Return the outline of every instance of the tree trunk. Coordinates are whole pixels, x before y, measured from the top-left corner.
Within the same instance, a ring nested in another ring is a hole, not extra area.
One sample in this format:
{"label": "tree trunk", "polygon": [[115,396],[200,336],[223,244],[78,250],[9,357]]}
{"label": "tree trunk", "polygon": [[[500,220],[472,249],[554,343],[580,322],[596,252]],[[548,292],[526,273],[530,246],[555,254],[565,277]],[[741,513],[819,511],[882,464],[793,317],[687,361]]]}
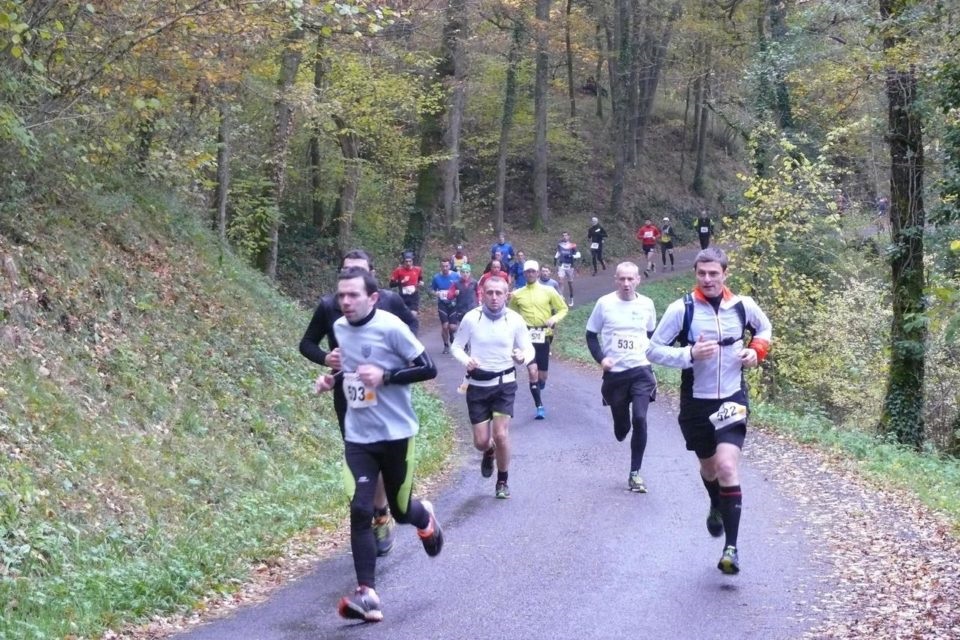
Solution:
{"label": "tree trunk", "polygon": [[348,128],[347,124],[340,116],[331,116],[338,128],[337,137],[341,150],[344,166],[344,174],[340,192],[340,210],[337,222],[337,255],[342,255],[352,248],[352,223],[356,207],[356,201],[361,175],[358,142],[356,134]]}
{"label": "tree trunk", "polygon": [[603,28],[599,23],[596,28],[595,39],[597,54],[597,61],[595,69],[596,86],[596,102],[595,111],[597,118],[601,120],[604,118],[603,103],[603,93],[602,84],[603,64],[604,60],[608,54],[604,44],[603,32]]}
{"label": "tree trunk", "polygon": [[271,150],[266,162],[267,177],[270,184],[267,196],[275,204],[276,216],[270,227],[267,247],[258,256],[257,264],[272,281],[276,279],[279,246],[280,210],[285,187],[286,173],[286,159],[292,135],[294,104],[289,100],[302,57],[301,44],[305,33],[301,28],[288,33],[285,37],[285,46],[282,54],[274,109],[275,117]]}
{"label": "tree trunk", "polygon": [[[452,71],[452,85],[449,91],[450,96],[447,112],[447,124],[444,134],[444,143],[448,156],[443,165],[444,182],[443,199],[445,218],[449,237],[451,229],[459,230],[462,225],[461,218],[461,202],[459,177],[460,161],[459,149],[465,102],[466,64],[466,54],[464,44],[468,36],[467,29],[465,0],[450,0],[447,9],[447,19],[444,29],[444,39],[445,55],[451,61]],[[425,236],[415,249],[417,259],[420,259]]]}
{"label": "tree trunk", "polygon": [[[784,70],[781,63],[777,63],[774,69],[774,102],[777,121],[782,130],[791,129],[793,124],[789,90],[786,82]],[[774,42],[784,44],[787,38],[786,16],[788,3],[783,0],[769,0],[768,8],[770,21],[771,35]]]}
{"label": "tree trunk", "polygon": [[630,0],[630,69],[628,89],[628,107],[629,115],[627,121],[627,129],[623,132],[627,137],[628,144],[627,149],[629,166],[636,166],[638,155],[636,140],[637,127],[639,116],[639,91],[642,40],[642,20],[639,0]]}
{"label": "tree trunk", "polygon": [[645,133],[652,113],[659,81],[672,37],[674,25],[681,15],[682,11],[682,4],[678,1],[672,5],[670,13],[661,35],[653,43],[649,63],[644,67],[639,86],[640,91],[639,114],[637,125],[637,149],[642,151],[645,141]]}
{"label": "tree trunk", "polygon": [[629,160],[629,149],[633,142],[628,135],[631,114],[629,97],[631,68],[630,7],[630,0],[617,0],[617,13],[615,18],[614,31],[618,53],[616,65],[616,89],[614,93],[613,108],[614,120],[612,145],[614,150],[614,173],[611,186],[610,220],[620,220],[622,215],[624,184],[627,164]]}
{"label": "tree trunk", "polygon": [[696,162],[692,184],[692,188],[695,194],[701,197],[705,196],[706,149],[708,135],[709,113],[707,106],[710,94],[711,54],[712,48],[709,44],[704,47],[705,59],[704,71],[700,83],[700,104],[698,109],[700,118],[697,129],[696,150]]}
{"label": "tree trunk", "polygon": [[500,137],[498,146],[495,206],[495,233],[503,232],[507,163],[510,134],[512,127],[517,97],[517,75],[525,31],[523,21],[516,19],[512,31],[512,41],[508,56]]}
{"label": "tree trunk", "polygon": [[574,71],[573,56],[571,34],[571,17],[573,0],[567,0],[566,7],[566,18],[564,28],[566,56],[566,65],[568,88],[568,93],[571,119],[576,117],[576,103],[574,79]]}
{"label": "tree trunk", "polygon": [[[322,232],[326,222],[321,194],[322,190],[321,149],[321,127],[319,122],[315,122],[312,128],[309,144],[309,170],[311,190],[310,199],[310,211],[312,223],[316,231]],[[325,38],[321,33],[317,38],[314,66],[314,94],[317,101],[321,100],[324,87],[326,72],[325,45]]]}
{"label": "tree trunk", "polygon": [[[924,401],[925,351],[928,331],[925,316],[924,230],[925,216],[922,196],[924,163],[921,114],[917,103],[917,81],[915,69],[887,69],[886,86],[891,167],[890,192],[890,213],[893,249],[891,253],[893,310],[889,374],[880,425],[883,432],[893,435],[899,443],[920,448],[925,440]],[[896,22],[912,3],[899,0],[879,0],[881,17],[888,23]],[[896,28],[888,25],[883,44],[884,51],[889,52],[901,43],[902,39],[888,30]]]}
{"label": "tree trunk", "polygon": [[533,176],[534,210],[533,229],[542,230],[546,228],[549,217],[547,185],[548,181],[547,117],[548,105],[549,43],[549,19],[551,0],[536,0],[537,38],[537,50],[534,95],[535,127],[535,146]]}
{"label": "tree trunk", "polygon": [[219,93],[220,97],[218,107],[219,117],[217,147],[217,182],[215,194],[216,214],[216,227],[221,244],[227,245],[227,208],[231,174],[230,167],[231,145],[231,129],[232,121],[230,112],[231,107],[226,97],[230,92],[227,86],[221,85]]}

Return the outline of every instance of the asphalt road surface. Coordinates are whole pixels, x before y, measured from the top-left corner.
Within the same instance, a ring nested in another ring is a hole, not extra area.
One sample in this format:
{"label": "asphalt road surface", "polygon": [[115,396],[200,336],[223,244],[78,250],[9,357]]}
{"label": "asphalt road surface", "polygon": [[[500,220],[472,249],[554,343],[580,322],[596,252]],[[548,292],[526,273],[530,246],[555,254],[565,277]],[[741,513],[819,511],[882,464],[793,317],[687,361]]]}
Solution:
{"label": "asphalt road surface", "polygon": [[[270,599],[176,636],[184,640],[246,639],[280,640],[389,638],[397,639],[574,639],[647,638],[693,639],[798,638],[809,625],[808,607],[819,588],[802,552],[807,541],[794,499],[749,460],[750,440],[762,435],[748,434],[742,478],[744,501],[740,538],[741,574],[726,577],[716,567],[724,541],[709,537],[704,524],[708,503],[693,454],[686,451],[676,423],[676,400],[664,394],[649,408],[649,438],[643,470],[649,494],[628,492],[629,442],[616,443],[608,410],[601,405],[599,370],[554,360],[544,398],[548,419],[533,421],[534,407],[521,373],[512,433],[514,454],[510,472],[511,500],[494,499],[494,478],[483,479],[479,472],[480,453],[472,449],[464,398],[455,392],[464,372],[451,356],[440,355],[440,337],[432,321],[424,327],[421,337],[438,363],[440,374],[435,386],[458,421],[460,445],[450,483],[429,497],[444,528],[445,546],[438,558],[427,558],[412,526],[401,526],[393,553],[377,562],[378,585],[384,612],[384,622],[367,624],[341,619],[336,612],[337,600],[356,586],[349,552],[321,561],[309,575],[278,590]],[[578,281],[577,303],[614,289],[611,270]],[[693,253],[685,252],[677,268],[689,268]]]}

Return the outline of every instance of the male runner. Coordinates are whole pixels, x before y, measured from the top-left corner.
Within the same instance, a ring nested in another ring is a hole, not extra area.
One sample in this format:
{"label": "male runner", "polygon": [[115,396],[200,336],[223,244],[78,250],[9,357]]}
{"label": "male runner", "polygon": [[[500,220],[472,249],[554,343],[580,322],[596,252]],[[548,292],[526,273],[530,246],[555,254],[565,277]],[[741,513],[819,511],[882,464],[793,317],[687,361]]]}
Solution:
{"label": "male runner", "polygon": [[478,291],[477,282],[472,279],[472,267],[468,264],[462,264],[459,279],[452,283],[446,298],[453,303],[453,311],[448,315],[451,336],[455,334],[462,319],[471,309],[477,308]]}
{"label": "male runner", "polygon": [[517,260],[510,264],[509,274],[511,282],[510,284],[514,288],[522,287],[526,285],[526,281],[523,269],[526,261],[525,252],[518,250],[516,256]]}
{"label": "male runner", "polygon": [[657,242],[660,235],[660,229],[651,223],[651,219],[646,219],[644,225],[639,228],[636,234],[636,239],[640,241],[644,255],[646,259],[646,266],[643,272],[644,277],[648,277],[650,271],[655,272],[655,259],[654,254]]}
{"label": "male runner", "polygon": [[470,262],[464,252],[464,246],[458,244],[452,257],[451,258],[451,267],[454,272],[459,272],[462,265]]}
{"label": "male runner", "polygon": [[587,236],[590,248],[593,271],[593,276],[597,275],[597,264],[599,262],[603,270],[607,270],[603,258],[603,245],[608,232],[600,225],[597,217],[591,217],[591,225],[588,229]]}
{"label": "male runner", "polygon": [[701,250],[705,249],[709,246],[711,238],[714,232],[713,224],[709,216],[706,208],[701,208],[700,213],[694,224],[694,226],[698,234]]}
{"label": "male runner", "polygon": [[536,261],[528,260],[523,266],[528,284],[515,290],[509,301],[509,307],[519,313],[528,329],[535,353],[535,360],[528,364],[529,387],[536,409],[535,419],[542,420],[546,417],[542,396],[548,376],[550,349],[555,327],[568,314],[568,309],[562,297],[554,288],[540,284],[536,279],[541,269]]}
{"label": "male runner", "polygon": [[[317,364],[327,366],[336,371],[341,369],[341,352],[333,330],[333,323],[342,316],[335,292],[321,298],[299,345],[300,354]],[[374,529],[377,540],[378,555],[386,555],[392,548],[395,538],[395,522],[390,514],[382,477],[378,477],[377,488],[374,501]],[[396,293],[387,289],[380,289],[377,304],[378,308],[388,311],[399,317],[416,335],[418,328],[417,320]],[[343,437],[347,406],[342,377],[337,376],[333,392],[333,401],[339,427]],[[341,271],[352,268],[360,268],[372,272],[373,263],[369,255],[363,250],[353,250],[346,253],[341,261]],[[325,336],[327,340],[329,351],[324,350],[319,346]]]}
{"label": "male runner", "polygon": [[342,377],[347,401],[344,453],[352,481],[348,487],[351,498],[351,546],[358,585],[352,594],[341,598],[337,607],[340,616],[374,622],[382,620],[383,616],[375,586],[377,547],[372,523],[375,478],[382,473],[391,509],[398,522],[415,525],[426,553],[435,557],[443,548],[443,534],[431,503],[411,498],[415,453],[415,439],[419,426],[412,404],[410,383],[436,378],[436,368],[423,346],[399,318],[375,307],[379,294],[376,279],[367,270],[351,268],[340,273],[336,297],[344,315],[334,323],[334,332],[341,347],[341,369],[335,374],[322,374],[316,381],[316,392],[321,393],[334,389],[336,377]]}
{"label": "male runner", "polygon": [[411,252],[404,252],[401,263],[390,275],[390,286],[397,288],[400,295],[407,307],[415,316],[419,316],[419,290],[423,285],[423,279],[422,268],[413,264],[415,255]]}
{"label": "male runner", "polygon": [[541,284],[552,288],[560,294],[562,300],[562,290],[559,283],[551,277],[552,274],[549,266],[544,265],[540,267],[538,282]]}
{"label": "male runner", "polygon": [[452,284],[460,279],[459,273],[452,271],[449,259],[440,259],[440,271],[433,276],[431,283],[432,290],[437,300],[438,317],[440,321],[443,346],[443,354],[449,353],[449,345],[453,338],[453,333],[450,328],[450,314],[455,308],[455,303],[448,299],[447,294]]}
{"label": "male runner", "polygon": [[601,366],[603,373],[601,395],[611,410],[615,436],[618,441],[623,441],[632,428],[630,472],[628,478],[628,490],[645,494],[647,490],[640,472],[647,441],[647,411],[649,403],[655,398],[657,382],[646,354],[648,339],[656,327],[656,312],[652,300],[635,292],[640,280],[639,266],[631,262],[624,262],[617,265],[615,278],[616,290],[599,298],[586,324],[586,341],[591,354]]}
{"label": "male runner", "polygon": [[574,262],[580,259],[581,255],[576,244],[571,241],[568,232],[563,232],[554,257],[554,263],[558,270],[558,276],[562,288],[562,283],[566,280],[569,297],[568,306],[572,307],[574,303],[573,281],[575,273]]}
{"label": "male runner", "polygon": [[496,253],[498,250],[501,254],[499,258],[501,264],[505,270],[509,268],[509,265],[513,262],[515,253],[512,245],[506,241],[504,232],[500,232],[498,235],[498,242],[491,245],[490,254],[491,259],[497,258]]}
{"label": "male runner", "polygon": [[473,430],[474,446],[482,452],[481,475],[490,478],[496,461],[497,477],[495,489],[496,498],[505,499],[510,497],[508,478],[510,455],[509,426],[513,413],[516,390],[516,365],[533,361],[534,351],[525,324],[518,314],[505,307],[510,285],[498,275],[484,281],[481,306],[467,313],[463,319],[452,346],[452,355],[466,367],[468,384],[466,395],[468,410]]}
{"label": "male runner", "polygon": [[674,258],[674,239],[675,235],[673,227],[670,221],[669,217],[663,217],[660,229],[659,244],[664,271],[666,271],[667,261],[667,257],[669,254],[670,266],[670,270],[673,271],[675,267]]}
{"label": "male runner", "polygon": [[[749,401],[745,387],[743,369],[759,366],[768,353],[772,332],[771,322],[752,298],[734,295],[725,285],[728,263],[727,255],[719,248],[706,248],[697,254],[694,267],[696,284],[693,292],[670,304],[651,338],[647,356],[652,363],[683,369],[681,379],[679,424],[688,448],[699,458],[700,474],[710,498],[710,508],[706,522],[709,534],[717,538],[725,534],[725,544],[718,567],[725,574],[739,573],[737,541],[742,501],[739,468],[740,457],[746,434]],[[745,345],[745,332],[749,328],[753,337]],[[672,346],[677,339],[681,346]]]}

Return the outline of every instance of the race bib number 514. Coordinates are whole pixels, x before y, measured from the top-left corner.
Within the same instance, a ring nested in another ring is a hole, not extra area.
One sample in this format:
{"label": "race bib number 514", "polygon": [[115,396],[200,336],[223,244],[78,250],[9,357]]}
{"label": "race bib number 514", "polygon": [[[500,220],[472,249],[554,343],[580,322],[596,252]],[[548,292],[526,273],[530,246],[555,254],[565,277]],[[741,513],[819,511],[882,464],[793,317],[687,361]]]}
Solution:
{"label": "race bib number 514", "polygon": [[537,344],[542,344],[546,342],[546,330],[543,328],[530,328],[529,331],[530,338],[532,343]]}
{"label": "race bib number 514", "polygon": [[344,391],[349,408],[360,409],[372,407],[377,405],[377,397],[375,391],[367,388],[359,378],[358,373],[344,373]]}
{"label": "race bib number 514", "polygon": [[717,411],[709,416],[709,419],[714,426],[716,430],[718,430],[745,422],[747,418],[747,407],[741,404],[733,402],[724,402]]}

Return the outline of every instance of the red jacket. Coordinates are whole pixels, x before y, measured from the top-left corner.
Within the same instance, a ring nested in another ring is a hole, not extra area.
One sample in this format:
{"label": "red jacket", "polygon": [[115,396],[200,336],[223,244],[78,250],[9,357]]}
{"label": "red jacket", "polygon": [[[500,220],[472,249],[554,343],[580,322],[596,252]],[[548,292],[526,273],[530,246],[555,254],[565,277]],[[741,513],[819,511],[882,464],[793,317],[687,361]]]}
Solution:
{"label": "red jacket", "polygon": [[640,241],[643,246],[653,246],[656,244],[657,240],[661,234],[659,229],[656,226],[652,225],[645,225],[639,228],[636,234],[636,239]]}

